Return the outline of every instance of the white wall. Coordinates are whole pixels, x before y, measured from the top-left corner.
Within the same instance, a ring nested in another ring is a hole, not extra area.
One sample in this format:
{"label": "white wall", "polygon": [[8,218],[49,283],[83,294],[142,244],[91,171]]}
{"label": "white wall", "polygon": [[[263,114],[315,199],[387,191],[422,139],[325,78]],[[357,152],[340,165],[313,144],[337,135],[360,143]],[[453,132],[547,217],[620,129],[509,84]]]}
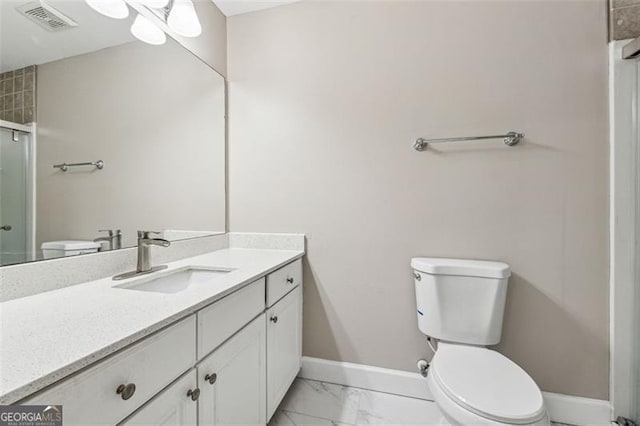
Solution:
{"label": "white wall", "polygon": [[[307,233],[308,247],[305,268],[304,355],[413,371],[416,360],[427,354],[425,337],[417,330],[410,257],[418,255],[502,260],[513,266],[500,351],[524,367],[544,390],[603,399],[608,397],[607,65],[605,1],[503,2],[311,1],[228,18],[228,69],[230,84],[230,230]],[[419,154],[410,147],[417,136],[438,137],[489,134],[512,130],[526,132],[525,142],[511,149],[496,141],[440,146]]]}
{"label": "white wall", "polygon": [[[98,236],[98,229],[123,229],[125,246],[135,245],[136,231],[176,229],[205,231],[225,231],[225,91],[223,78],[171,39],[160,48],[136,42],[42,65],[38,74],[37,242],[65,239],[91,239]],[[80,166],[65,173],[52,168],[52,164],[100,160],[106,163],[102,171]]]}

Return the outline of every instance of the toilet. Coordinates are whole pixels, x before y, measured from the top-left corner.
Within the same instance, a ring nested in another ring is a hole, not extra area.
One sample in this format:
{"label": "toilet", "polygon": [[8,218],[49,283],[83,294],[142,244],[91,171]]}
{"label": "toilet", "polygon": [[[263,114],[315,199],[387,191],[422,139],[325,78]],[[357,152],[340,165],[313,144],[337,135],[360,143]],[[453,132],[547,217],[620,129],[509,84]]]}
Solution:
{"label": "toilet", "polygon": [[485,346],[498,344],[501,338],[503,317],[510,266],[500,262],[437,258],[413,258],[410,265],[414,271],[418,326],[421,332],[439,341],[436,352],[429,366],[427,377],[427,384],[447,423],[453,425],[522,425],[549,426],[550,422],[539,387],[523,369],[503,355]]}
{"label": "toilet", "polygon": [[95,253],[99,251],[100,244],[92,241],[76,240],[62,240],[60,241],[55,241],[45,242],[41,244],[41,248],[44,259],[58,258],[59,257],[73,256],[81,254]]}

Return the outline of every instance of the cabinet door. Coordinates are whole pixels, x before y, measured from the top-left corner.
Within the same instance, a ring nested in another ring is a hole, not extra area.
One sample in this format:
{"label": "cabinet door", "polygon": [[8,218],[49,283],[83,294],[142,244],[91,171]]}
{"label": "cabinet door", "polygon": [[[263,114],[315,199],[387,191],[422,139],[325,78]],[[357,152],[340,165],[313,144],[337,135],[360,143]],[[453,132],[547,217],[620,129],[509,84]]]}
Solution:
{"label": "cabinet door", "polygon": [[267,417],[270,419],[300,370],[302,351],[302,286],[298,286],[286,296],[267,311]]}
{"label": "cabinet door", "polygon": [[194,396],[193,391],[197,393],[196,388],[197,380],[196,371],[193,370],[187,374],[163,391],[156,397],[136,412],[128,419],[124,421],[121,425],[131,426],[135,425],[146,426],[152,425],[167,426],[197,426],[197,400],[197,394]]}
{"label": "cabinet door", "polygon": [[266,359],[265,314],[262,314],[221,346],[198,365],[198,378],[201,390],[199,405],[199,425],[264,425],[266,413]]}

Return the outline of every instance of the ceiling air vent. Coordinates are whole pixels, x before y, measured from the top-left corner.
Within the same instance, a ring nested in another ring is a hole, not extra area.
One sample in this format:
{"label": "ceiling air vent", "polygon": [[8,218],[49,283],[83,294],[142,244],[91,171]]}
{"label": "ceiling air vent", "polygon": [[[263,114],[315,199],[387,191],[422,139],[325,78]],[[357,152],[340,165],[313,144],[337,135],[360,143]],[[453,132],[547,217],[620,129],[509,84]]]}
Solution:
{"label": "ceiling air vent", "polygon": [[18,12],[19,12],[32,21],[49,31],[59,31],[75,27],[78,25],[77,23],[51,6],[40,0],[41,1],[33,1],[16,8]]}

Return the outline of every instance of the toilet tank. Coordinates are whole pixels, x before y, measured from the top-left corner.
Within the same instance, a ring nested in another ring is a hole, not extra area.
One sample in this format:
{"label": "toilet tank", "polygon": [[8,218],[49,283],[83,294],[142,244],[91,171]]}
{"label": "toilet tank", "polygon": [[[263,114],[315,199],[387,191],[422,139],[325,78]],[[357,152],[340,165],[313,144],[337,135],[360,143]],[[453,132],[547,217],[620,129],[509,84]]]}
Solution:
{"label": "toilet tank", "polygon": [[439,258],[413,258],[410,263],[414,271],[417,308],[418,327],[422,333],[444,341],[477,345],[491,345],[500,343],[507,286],[510,270],[509,265],[501,262]]}

